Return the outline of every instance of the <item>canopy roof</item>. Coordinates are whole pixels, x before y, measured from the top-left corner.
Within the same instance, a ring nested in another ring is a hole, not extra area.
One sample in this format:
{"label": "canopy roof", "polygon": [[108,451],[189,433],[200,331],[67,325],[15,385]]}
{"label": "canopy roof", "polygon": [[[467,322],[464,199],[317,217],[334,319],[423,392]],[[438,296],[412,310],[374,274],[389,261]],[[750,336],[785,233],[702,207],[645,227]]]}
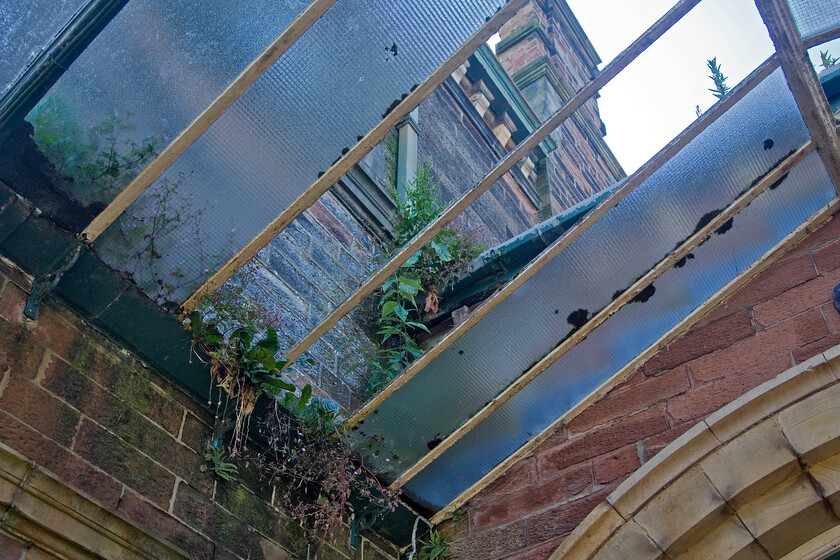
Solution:
{"label": "canopy roof", "polygon": [[[223,283],[383,139],[386,134],[527,2],[523,0],[342,0],[234,2],[215,0],[211,4],[168,0],[26,2],[13,0],[14,32],[0,42],[0,139],[47,91],[61,102],[55,109],[84,122],[99,122],[106,115],[135,113],[139,125],[129,133],[138,146],[152,137],[168,146],[129,185],[88,195],[105,206],[81,234],[96,254],[166,308],[189,312],[200,298]],[[835,211],[840,180],[840,143],[827,100],[804,50],[840,35],[840,4],[826,0],[756,0],[778,51],[635,173],[605,193],[551,222],[560,227],[525,268],[347,422],[350,438],[371,465],[415,503],[443,518],[501,473],[555,425],[624,376],[754,272],[767,258],[811,223]],[[424,230],[286,354],[294,360],[436,234],[701,0],[681,0]],[[182,200],[195,200],[191,218],[170,225],[156,249],[144,242],[146,232],[121,226],[121,213],[148,214],[174,189]],[[180,280],[165,290],[136,263],[153,250]],[[66,71],[57,61],[75,50],[78,57]]]}

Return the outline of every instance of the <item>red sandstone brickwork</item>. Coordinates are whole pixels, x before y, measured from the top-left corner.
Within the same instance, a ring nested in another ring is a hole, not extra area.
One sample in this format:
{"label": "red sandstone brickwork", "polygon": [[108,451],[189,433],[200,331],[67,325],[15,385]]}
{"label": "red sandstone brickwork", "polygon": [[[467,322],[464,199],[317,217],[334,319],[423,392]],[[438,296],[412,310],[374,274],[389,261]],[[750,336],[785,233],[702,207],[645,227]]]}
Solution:
{"label": "red sandstone brickwork", "polygon": [[[273,505],[283,501],[283,491],[262,480],[255,468],[241,465],[237,481],[231,483],[216,479],[203,454],[211,432],[212,416],[184,393],[59,306],[43,305],[37,322],[22,319],[27,293],[17,284],[26,285],[26,280],[4,267],[0,272],[0,440],[112,512],[121,514],[142,529],[177,546],[195,559],[290,559],[307,546],[299,527]],[[23,558],[30,545],[4,532],[0,520],[0,560]],[[360,558],[359,553],[330,549],[324,558]]]}
{"label": "red sandstone brickwork", "polygon": [[476,560],[537,560],[547,558],[575,526],[627,476],[694,424],[757,385],[840,342],[840,315],[832,303],[832,290],[840,281],[840,218],[834,219],[738,292],[647,363],[630,378],[551,435],[535,452],[521,461],[468,503],[460,520],[446,528],[456,539],[457,558]]}
{"label": "red sandstone brickwork", "polygon": [[[578,111],[591,126],[591,130],[585,131],[571,118],[552,134],[559,146],[549,155],[548,169],[550,189],[555,213],[562,211],[614,183],[619,177],[614,176],[608,165],[593,144],[592,134],[600,135],[603,126],[595,99],[591,99]],[[589,67],[570,38],[569,32],[557,18],[546,13],[544,6],[552,2],[533,2],[528,3],[499,30],[502,40],[526,26],[538,22],[544,34],[532,32],[499,54],[499,59],[506,71],[511,75],[544,57],[548,57],[556,73],[572,92],[581,89],[598,70],[593,67]],[[557,109],[563,100],[558,97],[555,102],[547,102],[541,118],[546,119],[549,113]]]}

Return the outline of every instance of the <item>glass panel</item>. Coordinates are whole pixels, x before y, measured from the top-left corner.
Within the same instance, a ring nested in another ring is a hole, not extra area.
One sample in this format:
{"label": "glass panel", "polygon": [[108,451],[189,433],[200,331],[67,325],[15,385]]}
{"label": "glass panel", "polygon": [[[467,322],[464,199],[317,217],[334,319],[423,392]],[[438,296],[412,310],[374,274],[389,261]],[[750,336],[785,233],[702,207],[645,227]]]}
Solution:
{"label": "glass panel", "polygon": [[292,202],[327,168],[379,122],[404,96],[431,73],[503,4],[502,0],[417,1],[349,0],[337,3],[193,145],[173,165],[95,244],[96,251],[113,267],[130,272],[139,286],[158,302],[181,302],[202,282]]}
{"label": "glass panel", "polygon": [[78,10],[85,4],[85,0],[4,0],[0,5],[0,72],[0,93],[4,92],[32,59],[40,52]]}
{"label": "glass panel", "polygon": [[623,290],[663,258],[681,240],[689,236],[706,214],[724,207],[756,179],[808,139],[808,135],[783,76],[779,69],[698,137],[615,208],[383,404],[352,435],[360,449],[365,450],[368,463],[390,476],[398,475],[472,415],[569,334],[575,324],[607,305],[617,291]]}
{"label": "glass panel", "polygon": [[813,153],[794,169],[777,189],[766,192],[734,218],[732,227],[722,235],[713,235],[709,241],[692,252],[694,258],[681,268],[673,268],[654,283],[655,291],[649,301],[626,306],[485,421],[402,488],[407,495],[431,508],[440,509],[477,481],[492,468],[580,401],[693,310],[833,198],[835,193],[818,155]]}
{"label": "glass panel", "polygon": [[289,24],[308,4],[308,0],[257,0],[245,3],[235,0],[214,0],[203,2],[160,0],[131,0],[82,54],[27,118],[35,125],[35,140],[61,173],[74,179],[68,184],[69,194],[87,205],[105,205],[175,136],[188,126]]}
{"label": "glass panel", "polygon": [[807,37],[840,25],[840,3],[835,1],[821,0],[788,0],[792,12],[797,25],[803,37]]}

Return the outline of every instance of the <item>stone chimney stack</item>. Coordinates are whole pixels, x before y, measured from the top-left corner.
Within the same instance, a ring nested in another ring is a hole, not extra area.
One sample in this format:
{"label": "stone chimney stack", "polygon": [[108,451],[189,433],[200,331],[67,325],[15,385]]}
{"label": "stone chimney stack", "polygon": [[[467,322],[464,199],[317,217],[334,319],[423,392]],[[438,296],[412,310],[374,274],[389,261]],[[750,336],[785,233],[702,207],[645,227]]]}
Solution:
{"label": "stone chimney stack", "polygon": [[[559,108],[562,103],[582,87],[598,72],[599,56],[568,6],[564,0],[532,0],[500,29],[500,40],[496,48],[499,60],[538,114],[544,119]],[[592,100],[590,114],[598,130],[602,126],[595,101]]]}
{"label": "stone chimney stack", "polygon": [[[539,118],[544,121],[587,83],[598,71],[600,58],[565,0],[531,0],[499,30],[500,40],[496,47],[497,57]],[[599,191],[624,176],[624,172],[603,140],[606,130],[599,113],[596,99],[591,99],[565,124],[553,132],[552,137],[560,148],[552,152],[545,163],[555,212],[560,211]]]}

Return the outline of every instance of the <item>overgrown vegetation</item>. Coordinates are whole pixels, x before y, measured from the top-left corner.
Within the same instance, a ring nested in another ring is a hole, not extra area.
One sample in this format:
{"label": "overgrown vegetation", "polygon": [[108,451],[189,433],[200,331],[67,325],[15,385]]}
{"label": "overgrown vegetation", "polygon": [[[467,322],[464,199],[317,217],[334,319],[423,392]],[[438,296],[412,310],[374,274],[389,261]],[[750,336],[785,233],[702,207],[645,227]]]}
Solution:
{"label": "overgrown vegetation", "polygon": [[116,239],[105,248],[100,245],[100,251],[106,250],[114,253],[122,271],[129,273],[132,280],[149,296],[165,309],[174,311],[178,308],[177,294],[195,289],[202,279],[189,275],[171,258],[179,252],[185,252],[184,245],[188,246],[191,259],[208,269],[227,248],[211,254],[205,251],[202,232],[204,208],[193,205],[193,196],[185,197],[181,191],[182,174],[178,174],[174,179],[163,176],[140,196],[129,210],[120,215],[114,227]]}
{"label": "overgrown vegetation", "polygon": [[71,180],[70,194],[84,204],[108,203],[150,162],[155,158],[168,141],[168,125],[165,119],[161,119],[160,131],[137,141],[127,138],[134,127],[132,114],[123,115],[111,114],[101,122],[83,127],[74,111],[56,95],[44,99],[33,111],[29,119],[35,128],[33,139],[40,149],[55,166],[57,173]]}
{"label": "overgrown vegetation", "polygon": [[[338,405],[330,399],[313,397],[311,384],[298,388],[287,378],[297,365],[281,359],[278,333],[274,327],[280,322],[256,301],[247,297],[243,283],[233,283],[208,299],[199,311],[194,312],[189,319],[195,342],[210,359],[211,372],[218,395],[214,431],[206,456],[217,476],[226,480],[233,480],[238,472],[237,461],[246,458],[256,461],[264,472],[277,481],[285,491],[282,498],[291,517],[308,530],[316,547],[315,558],[319,557],[327,543],[334,542],[342,523],[352,520],[355,513],[351,499],[359,500],[382,513],[396,509],[396,495],[384,488],[365,465],[361,455],[351,450],[342,437],[338,428]],[[265,449],[248,453],[247,442],[251,417],[258,399],[266,394],[268,412],[256,430],[265,438]],[[314,365],[311,359],[304,362]]]}
{"label": "overgrown vegetation", "polygon": [[451,543],[450,539],[446,537],[442,537],[435,529],[430,530],[428,541],[423,542],[423,545],[417,557],[417,560],[436,560],[450,558],[451,554],[449,547]]}
{"label": "overgrown vegetation", "polygon": [[[56,95],[44,99],[29,116],[34,128],[33,139],[39,148],[55,167],[56,173],[65,179],[64,188],[70,196],[86,206],[104,207],[152,161],[170,140],[167,119],[160,119],[159,131],[138,141],[133,140],[135,126],[132,114],[123,115],[111,114],[98,123],[83,126],[77,113]],[[163,175],[133,203],[130,210],[121,214],[112,230],[119,240],[115,243],[100,244],[100,251],[111,252],[120,264],[119,268],[128,274],[141,289],[165,308],[173,310],[178,306],[172,295],[195,287],[196,279],[190,279],[180,266],[166,259],[178,245],[189,245],[192,258],[209,268],[216,256],[205,254],[202,241],[202,216],[206,206],[194,204],[193,197],[184,195],[180,186],[186,177],[179,173],[168,176]]]}
{"label": "overgrown vegetation", "polygon": [[[313,397],[306,407],[292,405],[281,408],[280,403],[273,400],[266,424],[269,441],[268,449],[262,456],[261,467],[274,477],[287,482],[289,490],[282,495],[285,506],[294,519],[310,529],[317,547],[316,559],[327,542],[335,542],[342,521],[349,522],[352,528],[355,518],[365,512],[375,511],[375,518],[397,509],[397,494],[388,491],[367,467],[360,453],[353,451],[339,432],[336,421],[337,407],[333,401]],[[355,504],[359,504],[363,511],[357,511]]]}
{"label": "overgrown vegetation", "polygon": [[[428,330],[422,319],[436,313],[439,307],[436,285],[481,253],[484,249],[475,231],[456,225],[443,229],[422,249],[410,257],[391,278],[383,284],[377,306],[376,333],[379,337],[379,343],[368,365],[371,372],[368,383],[368,391],[373,394],[381,389],[422,353],[414,338],[417,333]],[[431,172],[428,165],[419,169],[415,178],[406,188],[406,195],[402,200],[394,193],[397,209],[393,227],[396,235],[387,256],[393,255],[440,214],[444,207],[437,199],[437,185],[431,181]]]}

